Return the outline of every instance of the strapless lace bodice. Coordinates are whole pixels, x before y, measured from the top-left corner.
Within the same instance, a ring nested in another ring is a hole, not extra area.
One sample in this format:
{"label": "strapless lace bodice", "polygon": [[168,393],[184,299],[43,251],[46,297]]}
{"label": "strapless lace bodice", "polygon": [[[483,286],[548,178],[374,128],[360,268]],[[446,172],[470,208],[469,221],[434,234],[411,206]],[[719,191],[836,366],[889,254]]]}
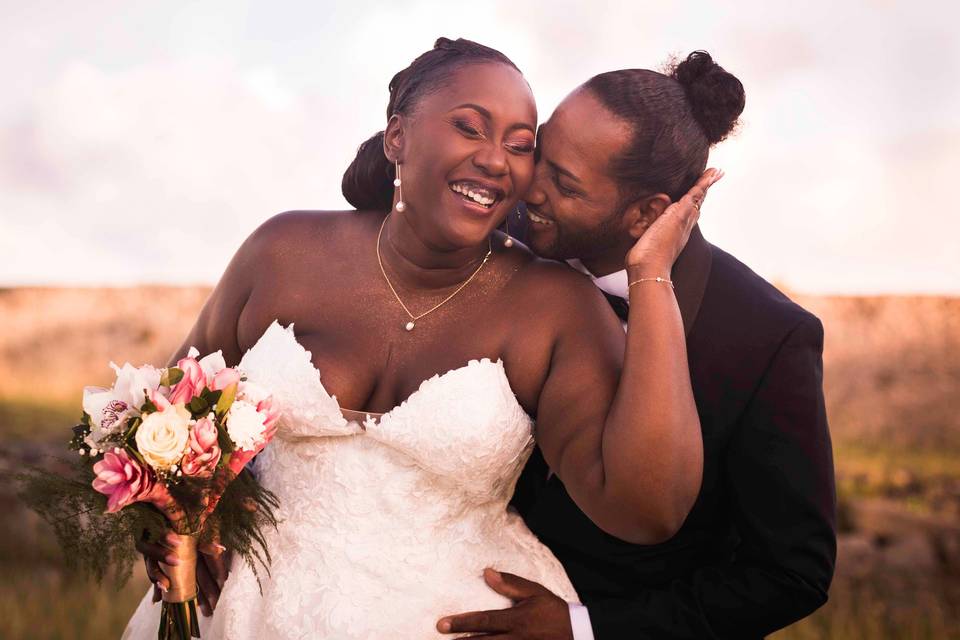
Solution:
{"label": "strapless lace bodice", "polygon": [[[292,325],[286,329],[274,322],[239,364],[248,379],[272,393],[282,410],[276,437],[256,461],[258,479],[279,498],[280,529],[270,532],[267,540],[273,559],[269,577],[261,575],[263,595],[249,567],[235,563],[213,618],[201,621],[205,638],[436,638],[435,621],[444,614],[507,606],[509,602],[486,587],[480,574],[485,565],[529,577],[573,602],[577,597],[558,561],[507,507],[515,482],[533,447],[532,422],[514,397],[501,361],[478,360],[424,381],[408,399],[376,420],[368,419],[362,424],[344,419],[336,398],[328,394],[307,350],[296,340]],[[160,609],[145,598],[124,637],[144,638],[155,634]]]}

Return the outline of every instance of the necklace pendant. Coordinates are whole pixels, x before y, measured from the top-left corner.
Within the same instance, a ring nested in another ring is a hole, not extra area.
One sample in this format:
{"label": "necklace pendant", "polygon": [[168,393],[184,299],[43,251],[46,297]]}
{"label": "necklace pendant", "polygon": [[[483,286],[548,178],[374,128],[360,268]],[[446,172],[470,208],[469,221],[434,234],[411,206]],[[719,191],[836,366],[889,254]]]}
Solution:
{"label": "necklace pendant", "polygon": [[415,325],[414,321],[410,321],[405,324],[405,328],[407,331],[411,331],[414,329]]}

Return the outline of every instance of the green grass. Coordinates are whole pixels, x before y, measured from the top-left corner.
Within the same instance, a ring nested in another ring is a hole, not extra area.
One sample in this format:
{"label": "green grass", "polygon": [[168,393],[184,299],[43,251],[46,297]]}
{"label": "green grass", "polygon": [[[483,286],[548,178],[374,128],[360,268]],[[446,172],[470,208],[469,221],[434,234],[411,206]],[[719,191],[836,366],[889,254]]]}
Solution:
{"label": "green grass", "polygon": [[20,397],[0,396],[0,432],[6,441],[15,440],[50,442],[62,439],[65,443],[71,435],[70,428],[78,422],[82,412],[80,399],[44,400]]}
{"label": "green grass", "polygon": [[137,566],[131,580],[119,590],[111,585],[101,585],[64,572],[62,555],[48,526],[31,513],[25,511],[9,496],[3,496],[2,503],[6,517],[0,521],[0,565],[4,578],[0,583],[0,638],[7,640],[70,640],[119,638],[129,618],[147,589],[148,583],[141,566]]}

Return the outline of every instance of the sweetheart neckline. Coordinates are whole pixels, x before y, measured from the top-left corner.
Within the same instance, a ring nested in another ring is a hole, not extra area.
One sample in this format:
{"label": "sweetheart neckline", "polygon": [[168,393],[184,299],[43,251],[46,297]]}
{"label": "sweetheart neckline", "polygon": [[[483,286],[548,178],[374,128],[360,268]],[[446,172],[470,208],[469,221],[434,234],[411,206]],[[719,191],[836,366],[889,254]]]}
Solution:
{"label": "sweetheart neckline", "polygon": [[[308,349],[298,340],[294,331],[294,321],[284,328],[276,318],[252,346],[246,351],[249,352],[256,348],[275,325],[279,329],[292,340],[295,345],[303,352],[320,388],[326,396],[334,402],[342,419],[348,424],[356,424],[364,428],[374,414],[380,417],[373,424],[379,424],[393,413],[406,405],[415,397],[422,393],[428,384],[439,380],[449,375],[463,371],[474,365],[491,365],[497,368],[503,381],[511,391],[510,396],[521,410],[526,413],[512,389],[501,357],[494,360],[487,357],[470,359],[465,364],[449,369],[442,373],[436,373],[432,376],[421,381],[415,390],[399,403],[383,413],[368,412],[360,410],[344,409],[335,395],[329,393],[323,383],[321,371],[317,368],[312,359],[312,351]],[[367,420],[363,421],[349,419],[342,414],[347,411],[367,416]]]}

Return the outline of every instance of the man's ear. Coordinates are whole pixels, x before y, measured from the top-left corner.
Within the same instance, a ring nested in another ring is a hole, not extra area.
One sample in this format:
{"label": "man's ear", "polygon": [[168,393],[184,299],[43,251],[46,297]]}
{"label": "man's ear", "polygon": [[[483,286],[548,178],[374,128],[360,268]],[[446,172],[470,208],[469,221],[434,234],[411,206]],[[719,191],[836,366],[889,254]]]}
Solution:
{"label": "man's ear", "polygon": [[663,193],[657,193],[640,198],[629,205],[624,214],[623,221],[630,235],[635,239],[639,239],[650,225],[657,220],[671,203],[670,197]]}
{"label": "man's ear", "polygon": [[387,158],[392,162],[403,162],[404,133],[404,117],[398,114],[393,114],[389,120],[384,135],[384,152]]}

